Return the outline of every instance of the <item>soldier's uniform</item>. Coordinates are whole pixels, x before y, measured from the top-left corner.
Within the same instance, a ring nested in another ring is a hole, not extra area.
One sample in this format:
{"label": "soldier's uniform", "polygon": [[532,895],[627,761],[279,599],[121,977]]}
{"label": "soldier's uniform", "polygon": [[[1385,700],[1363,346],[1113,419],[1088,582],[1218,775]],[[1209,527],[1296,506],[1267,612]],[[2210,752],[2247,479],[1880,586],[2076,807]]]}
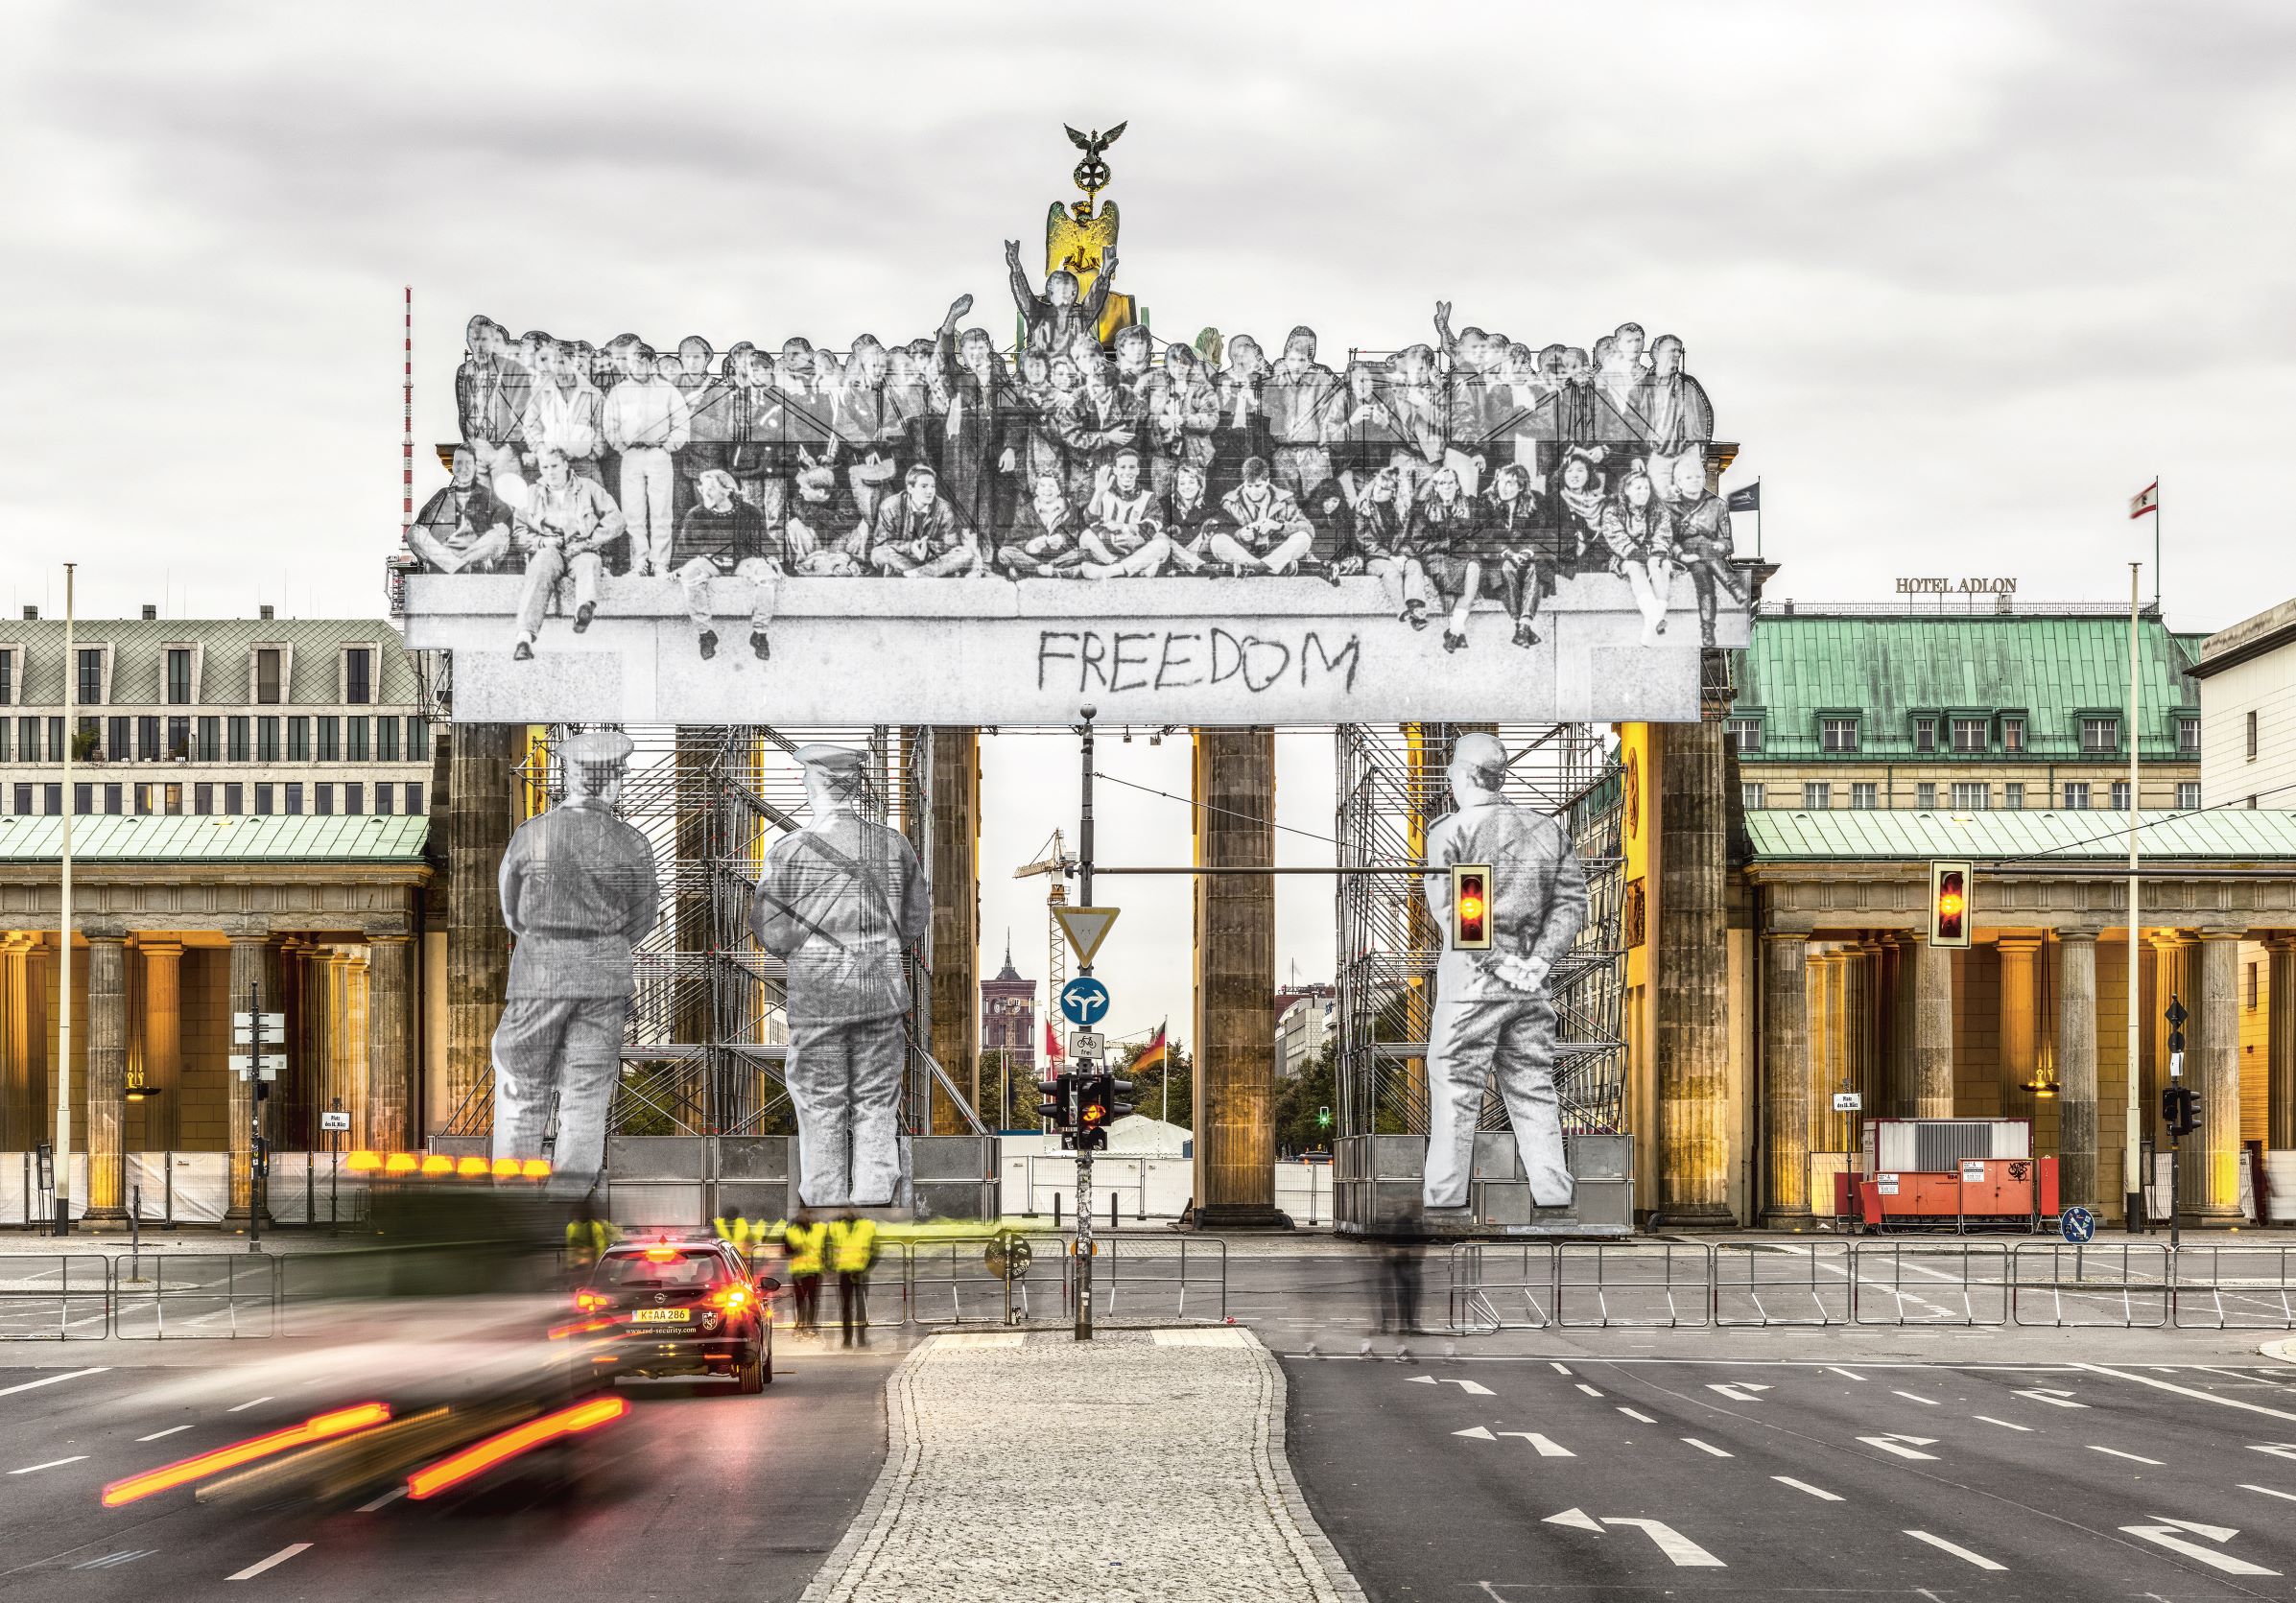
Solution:
{"label": "soldier's uniform", "polygon": [[[1496,1078],[1537,1205],[1568,1206],[1574,1188],[1565,1159],[1553,1074],[1556,1011],[1546,983],[1523,990],[1509,970],[1527,957],[1549,968],[1568,952],[1588,916],[1587,887],[1571,837],[1557,821],[1495,797],[1443,816],[1429,831],[1426,850],[1427,898],[1447,943],[1438,962],[1436,995],[1429,1045],[1430,1135],[1424,1176],[1425,1208],[1458,1209],[1467,1203],[1475,1137],[1488,1080]],[[1461,863],[1489,864],[1491,949],[1461,951],[1450,947],[1450,866]]]}
{"label": "soldier's uniform", "polygon": [[[801,1199],[815,1209],[888,1205],[902,1198],[909,1152],[899,1115],[909,990],[903,964],[905,947],[926,934],[931,895],[910,841],[894,830],[840,808],[786,836],[769,849],[750,919],[757,944],[788,961],[787,997],[790,1041],[784,1077],[797,1120]],[[807,745],[797,752],[801,762],[834,770],[859,769],[864,753],[834,746]]]}
{"label": "soldier's uniform", "polygon": [[[586,1190],[604,1167],[606,1122],[633,986],[632,946],[655,922],[658,892],[652,852],[644,835],[614,814],[610,803],[584,790],[519,826],[506,851],[499,877],[504,922],[516,940],[502,1016],[492,1040],[495,1100],[493,1157],[541,1158],[556,1097],[556,1139],[552,1154],[554,1190]],[[619,769],[633,743],[617,730],[573,736],[559,749],[568,769]]]}

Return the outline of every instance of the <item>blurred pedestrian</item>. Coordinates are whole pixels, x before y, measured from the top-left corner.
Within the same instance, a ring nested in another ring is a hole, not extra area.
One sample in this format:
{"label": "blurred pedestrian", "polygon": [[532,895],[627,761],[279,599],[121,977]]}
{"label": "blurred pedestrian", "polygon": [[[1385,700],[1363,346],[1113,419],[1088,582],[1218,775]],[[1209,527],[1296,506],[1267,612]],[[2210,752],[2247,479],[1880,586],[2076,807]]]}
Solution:
{"label": "blurred pedestrian", "polygon": [[830,1228],[830,1255],[839,1277],[840,1321],[842,1330],[842,1346],[866,1345],[867,1316],[865,1307],[867,1277],[876,1258],[877,1227],[874,1220],[860,1216],[849,1207]]}
{"label": "blurred pedestrian", "polygon": [[811,1211],[801,1206],[795,1217],[779,1229],[793,1295],[794,1328],[799,1333],[810,1335],[817,1330],[819,1297],[828,1227],[815,1220]]}
{"label": "blurred pedestrian", "polygon": [[1420,1253],[1417,1241],[1401,1238],[1387,1238],[1378,1243],[1382,1259],[1380,1332],[1408,1335],[1416,1330],[1420,1294]]}

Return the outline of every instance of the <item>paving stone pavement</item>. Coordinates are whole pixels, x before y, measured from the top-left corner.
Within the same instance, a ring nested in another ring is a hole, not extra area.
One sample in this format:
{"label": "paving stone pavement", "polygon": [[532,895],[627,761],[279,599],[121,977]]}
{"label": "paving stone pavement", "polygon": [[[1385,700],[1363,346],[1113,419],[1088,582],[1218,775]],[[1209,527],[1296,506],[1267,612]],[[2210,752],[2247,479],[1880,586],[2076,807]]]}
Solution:
{"label": "paving stone pavement", "polygon": [[[1023,1597],[1052,1603],[1286,1599],[1360,1603],[1363,1595],[1308,1511],[1284,1455],[1285,1388],[1280,1365],[1251,1333],[1236,1327],[1109,1332],[1085,1344],[1065,1333],[980,1332],[935,1335],[913,1352],[888,1381],[888,1450],[885,1468],[862,1511],[805,1593],[803,1603],[875,1603],[923,1598],[941,1603]],[[1077,1540],[1061,1540],[1061,1510],[1080,1496],[1086,1512]]]}

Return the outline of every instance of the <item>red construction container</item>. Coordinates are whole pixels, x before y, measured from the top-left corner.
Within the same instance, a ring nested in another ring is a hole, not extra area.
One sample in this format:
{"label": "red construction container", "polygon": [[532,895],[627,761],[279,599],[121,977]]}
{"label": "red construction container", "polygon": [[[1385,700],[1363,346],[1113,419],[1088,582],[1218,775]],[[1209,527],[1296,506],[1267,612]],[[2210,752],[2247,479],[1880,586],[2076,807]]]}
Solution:
{"label": "red construction container", "polygon": [[2031,1228],[2058,1214],[2057,1160],[2032,1158],[2030,1121],[2005,1119],[1875,1120],[1865,1122],[1860,1173],[1835,1175],[1835,1213],[1850,1230],[1949,1230]]}

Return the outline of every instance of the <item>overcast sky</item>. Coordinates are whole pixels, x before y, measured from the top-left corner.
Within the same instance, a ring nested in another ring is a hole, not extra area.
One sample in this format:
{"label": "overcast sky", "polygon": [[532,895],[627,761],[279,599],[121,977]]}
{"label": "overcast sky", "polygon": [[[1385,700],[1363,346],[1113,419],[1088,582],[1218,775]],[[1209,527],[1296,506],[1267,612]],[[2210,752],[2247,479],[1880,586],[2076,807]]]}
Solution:
{"label": "overcast sky", "polygon": [[[2015,576],[2025,598],[2118,600],[2149,540],[2124,505],[2157,471],[2165,482],[2168,612],[2179,627],[2215,628],[2296,591],[2278,474],[2296,431],[2287,283],[2296,234],[2296,9],[2286,4],[1745,4],[836,5],[645,4],[119,5],[12,0],[0,12],[0,601],[60,606],[59,561],[77,559],[84,612],[372,614],[399,520],[400,286],[415,286],[418,439],[449,438],[455,347],[469,312],[566,336],[846,341],[926,332],[959,290],[998,305],[1003,239],[1033,242],[1077,156],[1059,128],[1130,124],[1108,156],[1124,219],[1123,280],[1165,334],[1318,327],[1328,351],[1421,340],[1435,297],[1528,343],[1588,342],[1624,318],[1682,336],[1740,457],[1730,483],[1763,479],[1774,598],[1883,600],[1896,575]],[[1011,921],[1026,972],[1041,973],[1041,902],[1002,876],[1073,809],[1073,750],[1049,739],[992,744],[982,931],[992,960]],[[1133,891],[1111,956],[1123,1029],[1187,1012],[1185,882]],[[1147,796],[1109,804],[1126,857],[1183,860],[1186,810]],[[1285,740],[1284,821],[1328,828],[1329,738]],[[1284,961],[1329,972],[1329,891],[1304,880],[1284,887]],[[1127,776],[1185,792],[1185,743],[1114,751]]]}

